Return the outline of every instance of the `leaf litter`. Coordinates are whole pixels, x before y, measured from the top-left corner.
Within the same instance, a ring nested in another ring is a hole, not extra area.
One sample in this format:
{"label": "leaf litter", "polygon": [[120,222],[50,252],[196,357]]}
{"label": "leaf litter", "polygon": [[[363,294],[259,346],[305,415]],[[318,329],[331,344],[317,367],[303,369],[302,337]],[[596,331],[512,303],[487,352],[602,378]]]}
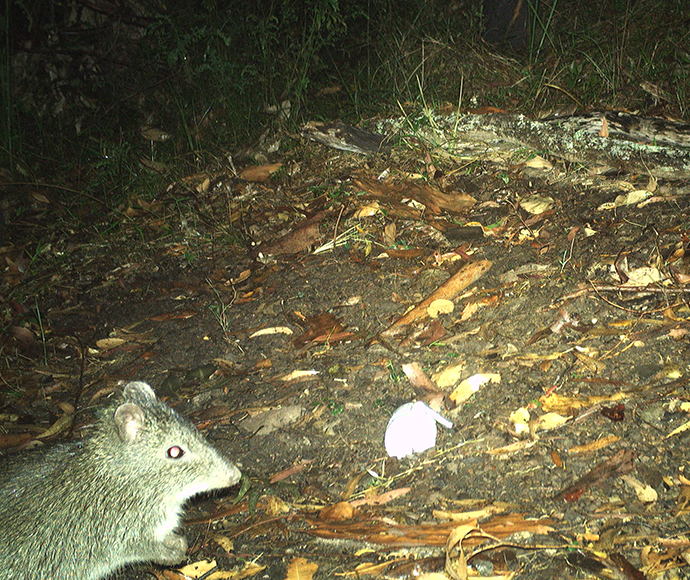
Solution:
{"label": "leaf litter", "polygon": [[[196,541],[192,559],[215,556],[214,578],[267,574],[274,578],[358,576],[452,578],[642,578],[689,577],[687,443],[689,294],[688,290],[688,183],[629,173],[624,180],[580,173],[558,159],[533,156],[516,164],[505,154],[474,155],[469,165],[432,147],[400,146],[364,157],[303,143],[273,163],[249,167],[237,177],[202,172],[174,184],[154,202],[133,199],[125,211],[102,217],[119,225],[98,235],[78,230],[87,243],[75,244],[57,227],[36,262],[25,261],[22,249],[36,242],[33,231],[9,222],[13,242],[1,252],[6,267],[2,291],[6,332],[3,336],[3,446],[62,437],[84,426],[84,402],[113,388],[117,380],[145,379],[201,426],[249,477],[239,495],[205,501],[191,513]],[[385,427],[393,410],[417,399],[443,410],[456,426],[440,432],[435,448],[400,460],[388,457],[383,446]],[[67,424],[63,404],[82,401]],[[142,571],[126,570],[121,578],[144,577]]]}

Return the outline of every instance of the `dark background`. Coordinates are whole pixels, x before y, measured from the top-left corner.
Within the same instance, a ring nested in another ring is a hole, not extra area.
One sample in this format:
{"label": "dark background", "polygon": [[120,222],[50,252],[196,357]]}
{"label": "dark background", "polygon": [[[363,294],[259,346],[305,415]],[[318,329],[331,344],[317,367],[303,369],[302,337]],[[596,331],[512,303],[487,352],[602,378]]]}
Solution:
{"label": "dark background", "polygon": [[160,132],[154,158],[185,172],[246,148],[268,129],[296,130],[306,119],[340,119],[351,122],[425,108],[492,106],[539,116],[564,109],[621,108],[651,115],[686,117],[690,74],[690,9],[684,0],[624,0],[586,1],[496,0],[448,2],[329,0],[266,2],[160,2],[148,0],[38,2],[10,2],[2,21],[1,165],[7,180],[65,180],[103,198],[142,178],[136,160],[151,153],[152,139],[141,131],[151,126]]}

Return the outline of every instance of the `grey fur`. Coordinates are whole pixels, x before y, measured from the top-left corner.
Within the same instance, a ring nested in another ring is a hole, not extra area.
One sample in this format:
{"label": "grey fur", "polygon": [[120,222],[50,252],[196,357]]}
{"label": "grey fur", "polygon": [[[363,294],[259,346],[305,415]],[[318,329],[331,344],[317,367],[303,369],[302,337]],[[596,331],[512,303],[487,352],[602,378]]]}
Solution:
{"label": "grey fur", "polygon": [[[60,445],[3,459],[0,463],[0,580],[98,580],[128,564],[147,561],[170,565],[178,563],[185,557],[187,540],[177,532],[185,502],[198,493],[233,486],[240,478],[240,471],[213,449],[192,424],[159,400],[147,383],[133,382],[125,386],[121,400],[103,410],[91,433],[79,443]],[[180,448],[183,452],[179,458],[172,458]]]}

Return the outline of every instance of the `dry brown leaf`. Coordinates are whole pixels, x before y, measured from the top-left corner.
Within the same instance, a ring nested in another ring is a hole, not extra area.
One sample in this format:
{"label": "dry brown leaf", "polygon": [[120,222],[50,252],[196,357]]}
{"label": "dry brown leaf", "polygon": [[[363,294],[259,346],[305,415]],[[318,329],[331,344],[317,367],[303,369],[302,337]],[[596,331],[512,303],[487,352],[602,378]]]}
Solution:
{"label": "dry brown leaf", "polygon": [[211,178],[207,176],[200,182],[194,188],[197,193],[202,193],[207,192],[209,188],[211,183]]}
{"label": "dry brown leaf", "polygon": [[[361,471],[350,478],[346,484],[343,490],[340,494],[340,498],[344,501],[349,500],[355,492],[360,482],[365,475],[368,475],[368,471],[364,470],[366,471]],[[317,418],[318,418],[315,412],[312,413]],[[320,405],[319,410],[324,407]]]}
{"label": "dry brown leaf", "polygon": [[36,436],[36,439],[45,439],[61,433],[69,429],[72,425],[74,418],[74,412],[65,412],[45,431],[39,435]]}
{"label": "dry brown leaf", "polygon": [[676,500],[676,509],[674,513],[675,516],[685,515],[690,513],[690,485],[684,484],[679,487],[679,492],[678,496]]}
{"label": "dry brown leaf", "polygon": [[438,319],[435,319],[415,337],[416,339],[422,347],[428,346],[442,339],[447,334],[445,328]]}
{"label": "dry brown leaf", "polygon": [[[233,572],[234,576],[227,576],[233,580],[240,580],[254,576],[265,570],[266,566],[259,565],[253,562],[247,562],[241,571],[237,572]],[[212,576],[213,579],[216,576]]]}
{"label": "dry brown leaf", "polygon": [[363,563],[356,566],[354,574],[350,573],[346,574],[359,578],[363,576],[378,576],[382,573],[394,563],[406,561],[403,557],[395,560],[387,560],[380,563]]}
{"label": "dry brown leaf", "polygon": [[537,432],[551,430],[561,426],[571,419],[567,417],[554,412],[549,412],[537,418],[534,425],[534,431]]}
{"label": "dry brown leaf", "polygon": [[523,166],[538,169],[543,169],[548,170],[554,168],[551,162],[540,156],[535,155],[531,158],[522,164],[525,165]]}
{"label": "dry brown leaf", "polygon": [[339,318],[329,312],[322,312],[305,319],[308,327],[307,330],[294,340],[296,345],[301,346],[310,342],[319,342],[330,341],[333,336],[340,336],[344,333],[345,327]]}
{"label": "dry brown leaf", "polygon": [[381,212],[380,204],[378,202],[374,201],[358,208],[355,212],[354,215],[355,218],[360,218],[369,217]]}
{"label": "dry brown leaf", "polygon": [[603,372],[606,368],[606,363],[605,363],[577,350],[572,350],[573,354],[584,367],[589,371],[593,373],[598,373]]}
{"label": "dry brown leaf", "polygon": [[490,505],[482,509],[463,512],[454,512],[446,510],[432,510],[433,517],[440,520],[446,520],[467,525],[477,526],[477,520],[481,518],[485,518],[491,515],[505,511],[505,507],[502,507],[494,505]]}
{"label": "dry brown leaf", "polygon": [[309,379],[319,374],[319,371],[315,370],[295,370],[285,375],[281,376],[278,380],[285,382],[289,382],[307,379]]}
{"label": "dry brown leaf", "polygon": [[487,451],[487,454],[492,455],[509,455],[521,451],[534,445],[538,442],[536,441],[526,440],[522,440],[507,445],[502,447],[491,449]]}
{"label": "dry brown leaf", "polygon": [[[307,518],[306,522],[312,527],[305,532],[316,537],[344,540],[360,540],[365,537],[369,543],[387,546],[443,546],[447,544],[450,533],[459,526],[454,522],[447,522],[432,524],[402,525],[386,522],[382,520],[372,520],[337,523],[326,523]],[[501,516],[496,516],[482,523],[483,537],[469,536],[465,541],[470,545],[476,546],[482,542],[486,536],[504,538],[515,533],[544,534],[553,531],[553,521],[547,518],[536,520],[525,520],[520,514],[512,513]]]}
{"label": "dry brown leaf", "polygon": [[96,347],[100,350],[109,350],[120,346],[129,341],[121,338],[108,338],[106,339],[101,339],[96,342]]}
{"label": "dry brown leaf", "polygon": [[273,517],[291,512],[289,506],[281,499],[276,496],[272,495],[265,496],[265,511],[268,516]]}
{"label": "dry brown leaf", "polygon": [[395,222],[391,222],[384,227],[383,236],[383,245],[387,247],[394,244],[396,239],[397,229]]}
{"label": "dry brown leaf", "polygon": [[555,202],[553,198],[546,196],[533,195],[520,201],[519,204],[522,209],[533,215],[538,215],[552,208]]}
{"label": "dry brown leaf", "polygon": [[247,166],[240,172],[239,177],[247,181],[256,182],[266,182],[270,176],[282,167],[282,163],[274,163],[276,164],[271,164]]}
{"label": "dry brown leaf", "polygon": [[400,259],[413,259],[418,258],[424,255],[425,251],[419,248],[414,248],[402,250],[398,249],[391,249],[389,248],[378,257],[383,257],[388,256],[389,258]]}
{"label": "dry brown leaf", "polygon": [[215,533],[210,536],[220,547],[228,553],[232,553],[234,550],[234,543],[231,539],[226,536],[222,534]]}
{"label": "dry brown leaf", "polygon": [[667,435],[666,434],[666,439],[684,432],[690,429],[690,421],[688,421],[675,429]]}
{"label": "dry brown leaf", "polygon": [[477,529],[473,526],[467,525],[461,525],[451,531],[445,548],[446,558],[444,569],[447,575],[454,580],[467,580],[469,574],[466,559],[462,545],[462,541],[471,533]]}
{"label": "dry brown leaf", "polygon": [[185,320],[193,317],[199,314],[195,311],[191,310],[179,310],[160,314],[156,315],[150,317],[149,320],[154,321],[159,321],[178,320],[180,319]]}
{"label": "dry brown leaf", "polygon": [[265,328],[258,330],[250,335],[248,338],[254,338],[262,336],[268,336],[280,334],[291,335],[293,334],[293,330],[288,327],[283,326],[279,327],[275,327]]}
{"label": "dry brown leaf", "polygon": [[610,458],[598,464],[574,483],[554,496],[554,500],[563,500],[567,502],[572,502],[577,501],[586,490],[595,485],[600,485],[613,477],[625,475],[634,469],[637,457],[637,453],[630,449],[621,449]]}
{"label": "dry brown leaf", "polygon": [[469,302],[464,307],[460,316],[460,321],[466,321],[474,315],[478,310],[481,304],[474,302]]}
{"label": "dry brown leaf", "polygon": [[293,466],[275,474],[270,478],[269,483],[273,484],[288,478],[296,474],[301,472],[312,464],[314,460],[308,459],[310,460],[302,460],[297,464]]}
{"label": "dry brown leaf", "polygon": [[600,131],[598,133],[599,136],[607,138],[609,137],[608,122],[608,121],[605,116],[602,116],[602,123]]}
{"label": "dry brown leaf", "polygon": [[145,139],[149,141],[156,142],[163,142],[167,141],[171,138],[171,134],[159,128],[145,125],[140,128],[140,135]]}
{"label": "dry brown leaf", "polygon": [[251,269],[244,269],[236,278],[229,280],[233,284],[238,284],[244,281],[249,278],[252,272]]}
{"label": "dry brown leaf", "polygon": [[318,565],[310,562],[304,558],[300,557],[295,557],[289,563],[287,571],[286,580],[311,580],[318,569]]}
{"label": "dry brown leaf", "polygon": [[586,398],[577,398],[564,396],[554,392],[548,394],[543,396],[539,399],[542,409],[546,412],[556,412],[562,415],[575,415],[579,410],[593,406],[597,404],[615,402],[627,399],[629,395],[623,391],[606,396],[593,396]]}
{"label": "dry brown leaf", "polygon": [[9,329],[9,333],[12,338],[17,341],[20,347],[23,351],[31,351],[40,348],[40,345],[36,337],[36,335],[31,329],[18,325],[12,325]]}
{"label": "dry brown leaf", "polygon": [[640,501],[645,504],[653,503],[658,501],[658,493],[649,485],[644,483],[629,475],[624,475],[620,478],[627,483],[631,487],[632,487]]}
{"label": "dry brown leaf", "polygon": [[319,513],[319,520],[324,521],[329,521],[334,522],[351,520],[358,514],[358,510],[349,502],[343,501],[331,505],[325,506]]}
{"label": "dry brown leaf", "polygon": [[610,435],[584,445],[572,447],[568,451],[569,455],[577,455],[596,451],[612,444],[620,440],[619,436]]}

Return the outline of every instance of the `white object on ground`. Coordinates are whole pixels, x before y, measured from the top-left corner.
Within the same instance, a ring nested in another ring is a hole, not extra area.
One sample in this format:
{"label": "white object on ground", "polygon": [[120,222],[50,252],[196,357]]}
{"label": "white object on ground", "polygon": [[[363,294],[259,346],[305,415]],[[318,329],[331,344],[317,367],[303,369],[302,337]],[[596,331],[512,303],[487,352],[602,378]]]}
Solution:
{"label": "white object on ground", "polygon": [[390,457],[402,458],[415,453],[422,452],[435,446],[437,434],[437,422],[447,428],[452,428],[454,424],[432,409],[424,402],[419,401],[408,403],[401,406],[394,412],[388,423],[385,436],[385,448]]}

